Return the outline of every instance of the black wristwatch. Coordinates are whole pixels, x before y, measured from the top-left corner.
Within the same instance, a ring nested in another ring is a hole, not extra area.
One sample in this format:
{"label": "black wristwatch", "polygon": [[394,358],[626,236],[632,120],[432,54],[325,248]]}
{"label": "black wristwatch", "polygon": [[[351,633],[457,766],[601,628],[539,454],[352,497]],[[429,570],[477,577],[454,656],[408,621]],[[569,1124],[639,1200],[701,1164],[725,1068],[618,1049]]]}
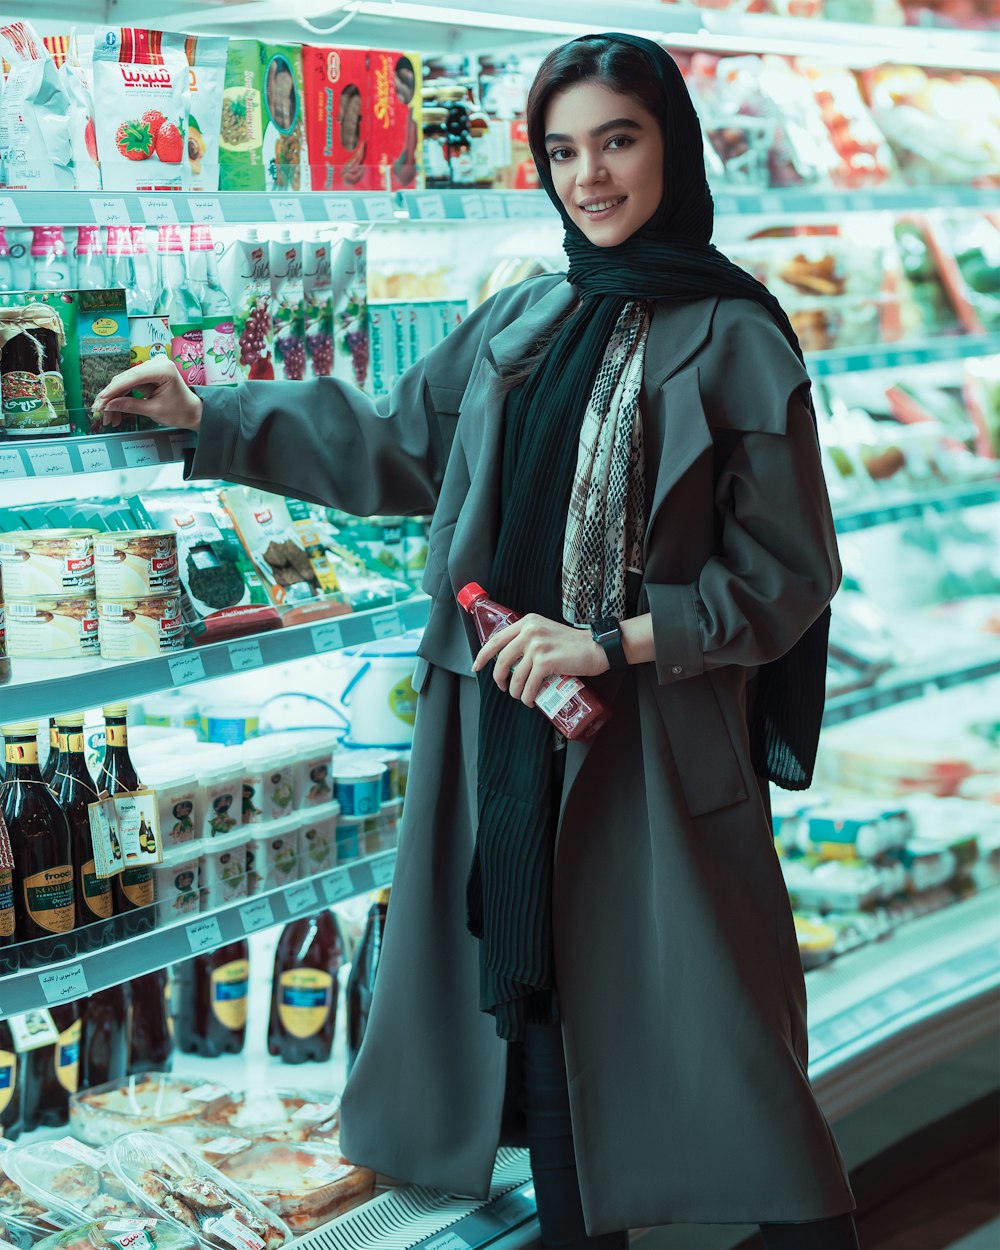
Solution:
{"label": "black wristwatch", "polygon": [[607,617],[594,622],[591,627],[593,639],[603,648],[608,658],[610,670],[620,670],[628,667],[628,663],[622,644],[620,621],[613,617]]}

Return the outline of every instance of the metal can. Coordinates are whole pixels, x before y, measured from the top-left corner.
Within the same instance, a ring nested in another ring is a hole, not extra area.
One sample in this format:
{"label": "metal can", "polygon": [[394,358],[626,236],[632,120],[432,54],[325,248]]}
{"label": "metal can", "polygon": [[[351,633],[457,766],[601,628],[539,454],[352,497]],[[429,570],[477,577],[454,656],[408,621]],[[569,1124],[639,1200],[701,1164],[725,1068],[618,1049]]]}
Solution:
{"label": "metal can", "polygon": [[3,570],[5,593],[9,599],[26,599],[38,597],[63,597],[73,595],[93,595],[95,587],[94,554],[94,531],[85,529],[16,530],[0,535],[0,564]]}
{"label": "metal can", "polygon": [[137,530],[110,532],[98,535],[94,545],[97,594],[100,599],[122,599],[179,593],[176,530]]}
{"label": "metal can", "polygon": [[186,645],[179,594],[98,600],[100,653],[105,659],[127,659],[148,658],[180,651]]}
{"label": "metal can", "polygon": [[7,644],[11,658],[35,657],[64,659],[97,656],[99,652],[97,602],[92,596],[38,598],[26,600],[7,599]]}

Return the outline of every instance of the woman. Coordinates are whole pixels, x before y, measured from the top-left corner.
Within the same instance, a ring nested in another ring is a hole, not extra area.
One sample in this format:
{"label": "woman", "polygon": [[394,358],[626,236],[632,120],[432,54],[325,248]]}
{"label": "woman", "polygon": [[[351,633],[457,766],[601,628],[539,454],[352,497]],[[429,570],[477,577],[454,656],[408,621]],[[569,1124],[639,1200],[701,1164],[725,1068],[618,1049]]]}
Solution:
{"label": "woman", "polygon": [[[527,1140],[546,1246],[627,1246],[627,1226],[688,1222],[760,1223],[767,1246],[856,1247],[847,1169],[808,1082],[805,989],[792,918],[770,830],[767,778],[797,789],[809,783],[821,716],[828,605],[841,575],[802,358],[787,319],[766,291],[709,246],[713,218],[697,120],[676,64],[652,42],[604,34],[568,43],[543,63],[528,100],[529,135],[540,178],[565,223],[570,272],[534,278],[487,301],[377,403],[335,380],[190,393],[163,365],[141,366],[106,387],[101,405],[200,431],[189,475],[229,478],[365,514],[434,512],[424,589],[433,600],[414,681],[419,697],[407,801],[375,1004],[341,1107],[345,1154],[388,1175],[472,1196],[486,1195],[498,1142]],[[576,673],[612,706],[613,718],[590,742],[560,742],[533,704],[544,676]],[[526,616],[481,649],[454,593],[472,579]],[[125,397],[141,380],[147,399]]]}

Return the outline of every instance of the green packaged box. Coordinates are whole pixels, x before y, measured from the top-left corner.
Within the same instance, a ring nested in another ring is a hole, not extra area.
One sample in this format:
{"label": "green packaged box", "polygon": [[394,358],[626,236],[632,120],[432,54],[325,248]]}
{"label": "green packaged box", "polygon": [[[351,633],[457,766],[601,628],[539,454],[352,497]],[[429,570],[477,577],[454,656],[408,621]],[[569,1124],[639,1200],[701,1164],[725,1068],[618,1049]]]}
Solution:
{"label": "green packaged box", "polygon": [[229,42],[223,98],[220,146],[220,190],[286,191],[295,192],[308,188],[301,46],[269,43],[235,38]]}

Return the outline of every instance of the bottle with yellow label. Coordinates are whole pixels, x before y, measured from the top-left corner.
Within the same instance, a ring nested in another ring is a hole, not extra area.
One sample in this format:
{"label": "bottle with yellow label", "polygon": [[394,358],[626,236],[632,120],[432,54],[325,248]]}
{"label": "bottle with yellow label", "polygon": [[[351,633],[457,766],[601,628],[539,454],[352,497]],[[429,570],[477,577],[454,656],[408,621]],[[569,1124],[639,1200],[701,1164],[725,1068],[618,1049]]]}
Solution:
{"label": "bottle with yellow label", "polygon": [[81,1033],[81,1002],[53,1005],[49,1010],[58,1036],[57,1042],[30,1051],[25,1055],[24,1096],[25,1131],[29,1131],[37,1127],[65,1125],[68,1121],[68,1097],[78,1089]]}
{"label": "bottle with yellow label", "polygon": [[52,793],[43,781],[39,769],[36,721],[3,726],[7,772],[0,808],[9,835],[14,861],[13,875],[15,920],[18,941],[33,940],[67,932],[75,927],[76,917],[70,829],[66,817]]}
{"label": "bottle with yellow label", "polygon": [[199,955],[175,967],[171,1001],[174,1018],[174,1039],[180,1051],[211,1057],[240,1052],[244,1049],[248,1009],[249,977],[249,946],[244,938],[207,954]]}
{"label": "bottle with yellow label", "polygon": [[49,719],[49,751],[42,769],[42,778],[48,786],[53,787],[53,780],[55,776],[60,750],[57,724],[55,717]]}
{"label": "bottle with yellow label", "polygon": [[[97,781],[97,787],[111,795],[134,792],[142,787],[128,749],[127,703],[106,705],[103,709],[106,731],[105,755]],[[139,911],[129,928],[130,933],[145,931],[152,928],[155,922],[153,910],[150,906],[154,900],[152,868],[146,865],[125,868],[113,878],[114,908],[116,916]]]}
{"label": "bottle with yellow label", "polygon": [[81,926],[108,919],[114,914],[114,899],[111,879],[98,877],[95,870],[93,842],[89,817],[89,805],[96,800],[98,791],[86,765],[83,728],[84,716],[79,713],[62,715],[56,720],[59,743],[59,760],[52,779],[51,788],[70,825],[72,862],[74,871],[77,923]]}
{"label": "bottle with yellow label", "polygon": [[268,1035],[268,1052],[288,1063],[328,1060],[331,1052],[336,1021],[338,974],[344,955],[343,943],[332,912],[324,911],[315,916],[291,922],[282,932],[275,956]]}
{"label": "bottle with yellow label", "polygon": [[18,1075],[23,1062],[15,1050],[10,1028],[6,1021],[0,1020],[0,1133],[6,1140],[15,1140],[23,1129],[23,1114],[22,1083]]}

